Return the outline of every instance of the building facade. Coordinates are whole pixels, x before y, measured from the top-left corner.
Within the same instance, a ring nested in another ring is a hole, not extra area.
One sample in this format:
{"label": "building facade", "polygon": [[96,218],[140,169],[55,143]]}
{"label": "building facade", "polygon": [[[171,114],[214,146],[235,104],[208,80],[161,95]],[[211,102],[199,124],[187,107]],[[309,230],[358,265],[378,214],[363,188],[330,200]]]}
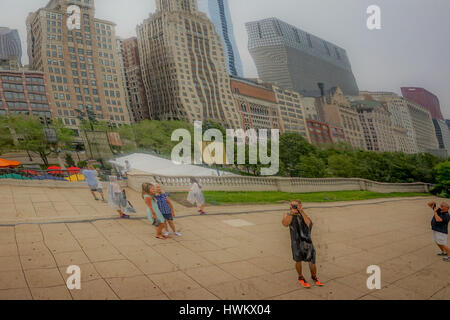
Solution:
{"label": "building facade", "polygon": [[266,129],[268,130],[275,129],[281,130],[279,110],[277,100],[274,92],[271,90],[254,82],[240,78],[232,77],[231,82],[231,88],[236,102],[236,106],[239,111],[244,130],[253,129]]}
{"label": "building facade", "polygon": [[[22,49],[21,40],[19,34],[17,30],[13,30],[6,27],[0,27],[0,60],[13,60],[15,65],[21,66],[22,65],[21,61],[22,57]],[[9,63],[13,64],[12,62]]]}
{"label": "building facade", "polygon": [[293,132],[298,133],[310,142],[310,139],[307,127],[306,120],[304,109],[302,105],[302,97],[299,93],[292,90],[283,89],[283,88],[275,86],[271,86],[274,90],[279,108],[280,118],[281,116],[281,122],[282,132]]}
{"label": "building facade", "polygon": [[34,71],[26,71],[22,72],[14,71],[0,71],[0,116],[7,116],[16,114],[33,115],[39,117],[43,123],[51,121],[52,116],[48,93],[46,80],[42,72]]}
{"label": "building facade", "polygon": [[224,48],[221,39],[215,31],[215,27],[205,14],[198,11],[197,0],[156,0],[157,11],[137,27],[139,54],[141,60],[143,80],[149,105],[151,119],[168,120],[183,120],[191,122],[198,120],[210,120],[218,122],[227,128],[241,128],[239,114],[232,95]]}
{"label": "building facade", "polygon": [[432,119],[431,114],[427,109],[416,103],[410,100],[406,100],[408,111],[410,115],[412,121],[412,125],[414,130],[416,143],[418,148],[418,153],[423,153],[435,151],[439,149],[439,144],[436,136],[435,129]]}
{"label": "building facade", "polygon": [[[51,107],[55,116],[63,120],[64,124],[77,132],[79,125],[79,118],[87,119],[87,114],[101,121],[107,121],[113,126],[118,126],[130,123],[116,45],[115,26],[112,22],[96,19],[94,0],[73,1],[59,0],[50,0],[47,6],[29,15],[27,19],[28,43],[28,53],[31,69],[43,71],[47,79]],[[68,30],[66,19],[67,6],[72,5],[78,5],[81,9],[81,29]]]}
{"label": "building facade", "polygon": [[306,120],[314,120],[318,121],[319,119],[319,115],[316,104],[316,98],[312,97],[301,97],[301,104],[303,107],[305,115]]}
{"label": "building facade", "polygon": [[344,95],[342,91],[339,87],[334,87],[321,97],[316,98],[316,108],[317,108],[320,120],[338,128],[343,128],[347,142],[353,147],[358,149],[365,150],[366,146],[364,135],[361,125],[359,115],[354,105],[353,107],[348,99]]}
{"label": "building facade", "polygon": [[[361,94],[365,99],[385,102],[391,115],[392,124],[394,131],[394,135],[396,142],[396,150],[402,152],[409,154],[414,154],[419,152],[416,140],[416,136],[413,125],[411,115],[408,108],[407,100],[394,93],[388,92],[361,92]],[[404,139],[404,132],[406,129],[406,145]]]}
{"label": "building facade", "polygon": [[381,152],[396,152],[396,147],[391,118],[391,116],[388,110],[386,103],[377,101],[362,100],[352,102],[352,105],[357,109],[364,134],[366,144],[366,148],[368,151]]}
{"label": "building facade", "polygon": [[199,10],[207,14],[215,26],[217,34],[221,37],[225,50],[228,69],[230,75],[234,76],[243,77],[243,68],[241,59],[234,35],[234,31],[228,0],[198,0]]}
{"label": "building facade", "polygon": [[272,83],[283,88],[293,90],[305,96],[320,97],[320,91],[317,83],[321,83],[328,88],[339,86],[346,95],[358,95],[359,90],[347,54],[345,50],[333,44],[275,18],[246,23],[249,39],[249,50],[257,67],[259,76],[263,81]]}
{"label": "building facade", "polygon": [[15,71],[19,71],[21,68],[18,61],[16,57],[10,57],[8,58],[0,58],[0,70],[6,70]]}
{"label": "building facade", "polygon": [[130,110],[135,121],[138,122],[150,119],[150,112],[144,85],[142,78],[141,65],[139,56],[139,52],[137,38],[130,38],[122,41],[123,47],[124,70],[126,82],[126,89],[129,102]]}
{"label": "building facade", "polygon": [[116,44],[118,59],[119,68],[121,76],[122,82],[122,86],[124,89],[125,97],[125,101],[130,120],[130,122],[135,122],[135,119],[133,113],[131,109],[129,93],[128,89],[127,80],[125,72],[124,56],[123,39],[121,38],[117,38],[116,40]]}
{"label": "building facade", "polygon": [[433,119],[433,123],[435,127],[436,136],[438,140],[440,150],[441,149],[446,150],[450,155],[450,131],[448,127],[446,122],[443,120],[437,119]]}
{"label": "building facade", "polygon": [[441,111],[440,104],[438,97],[432,93],[423,88],[411,87],[403,87],[401,89],[403,97],[420,105],[427,109],[431,114],[432,119],[444,120],[444,118]]}
{"label": "building facade", "polygon": [[347,142],[343,128],[336,127],[324,122],[313,120],[306,120],[307,125],[309,133],[310,141],[313,144],[319,146],[323,144],[338,143],[345,143]]}

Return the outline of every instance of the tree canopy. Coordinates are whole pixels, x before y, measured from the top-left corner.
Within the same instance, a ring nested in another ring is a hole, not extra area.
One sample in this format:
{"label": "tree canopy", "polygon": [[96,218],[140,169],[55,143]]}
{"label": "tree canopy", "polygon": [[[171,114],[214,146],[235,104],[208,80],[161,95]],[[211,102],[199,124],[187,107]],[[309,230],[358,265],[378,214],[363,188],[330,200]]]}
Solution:
{"label": "tree canopy", "polygon": [[4,131],[5,135],[1,134],[0,145],[9,151],[25,151],[37,154],[40,156],[45,165],[48,165],[48,156],[59,151],[71,149],[75,134],[72,130],[65,128],[60,119],[54,119],[48,127],[53,130],[57,137],[57,141],[49,141],[46,136],[44,130],[44,126],[38,117],[22,115],[12,115],[8,117],[0,117],[0,131]]}

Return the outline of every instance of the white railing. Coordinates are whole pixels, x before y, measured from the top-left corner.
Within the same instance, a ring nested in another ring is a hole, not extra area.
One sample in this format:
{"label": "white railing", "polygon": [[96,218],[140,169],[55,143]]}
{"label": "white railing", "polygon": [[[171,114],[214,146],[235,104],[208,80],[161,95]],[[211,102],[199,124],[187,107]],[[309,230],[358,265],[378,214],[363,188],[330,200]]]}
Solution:
{"label": "white railing", "polygon": [[[363,179],[353,178],[329,178],[317,179],[295,178],[267,177],[253,177],[237,176],[211,177],[198,177],[194,178],[202,185],[203,190],[208,191],[270,191],[291,192],[295,193],[312,192],[337,191],[364,190],[383,193],[400,192],[429,192],[431,185],[426,183],[381,183]],[[136,174],[130,173],[128,181],[128,186],[133,189],[140,192],[142,183],[147,182],[160,184],[167,192],[179,192],[184,191],[190,187],[190,176],[179,176],[175,177],[158,175],[144,174]]]}

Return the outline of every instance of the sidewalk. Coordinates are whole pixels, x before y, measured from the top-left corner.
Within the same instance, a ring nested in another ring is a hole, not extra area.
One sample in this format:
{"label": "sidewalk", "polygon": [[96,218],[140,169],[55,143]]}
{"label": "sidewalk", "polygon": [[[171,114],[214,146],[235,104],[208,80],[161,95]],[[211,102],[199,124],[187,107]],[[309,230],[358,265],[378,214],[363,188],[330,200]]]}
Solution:
{"label": "sidewalk", "polygon": [[[327,285],[323,288],[302,289],[298,283],[290,248],[289,230],[281,226],[282,215],[286,208],[278,205],[226,207],[211,208],[208,216],[199,216],[194,209],[184,209],[176,205],[180,217],[175,222],[183,236],[163,241],[155,238],[155,230],[146,219],[128,220],[112,220],[116,216],[108,206],[94,201],[87,190],[54,190],[7,187],[0,190],[0,218],[4,221],[28,222],[32,221],[41,223],[0,227],[0,299],[195,299],[262,299],[316,300],[327,299],[450,299],[448,269],[449,265],[436,256],[438,249],[432,242],[429,224],[432,214],[426,206],[427,199],[391,199],[387,202],[376,200],[354,203],[325,204],[306,210],[314,222],[313,237],[317,252],[317,260],[320,279]],[[371,291],[366,288],[366,267],[377,264],[382,270],[382,290]],[[69,291],[65,284],[67,277],[66,270],[68,265],[79,265],[82,272],[82,289]],[[109,219],[102,221],[44,224],[57,219],[82,218]],[[138,193],[130,193],[131,200],[142,217],[146,216]],[[264,211],[246,213],[250,209]],[[305,276],[309,280],[309,272],[305,269]]]}
{"label": "sidewalk", "polygon": [[[11,225],[31,223],[82,222],[114,219],[119,217],[107,204],[100,201],[95,202],[87,188],[73,189],[43,188],[0,185],[0,202],[2,206],[0,210],[0,225]],[[252,205],[220,206],[211,206],[207,207],[208,214],[218,215],[239,214],[258,212],[284,212],[288,206],[284,204],[268,204]],[[413,198],[379,199],[373,200],[315,203],[304,203],[305,209],[316,208],[344,207],[348,206],[377,204],[386,202],[393,203],[406,200],[419,201],[431,198],[417,197]],[[132,218],[147,218],[146,208],[140,194],[127,188],[127,196],[137,211]],[[178,203],[174,203],[178,218],[198,215],[197,208],[187,208]]]}

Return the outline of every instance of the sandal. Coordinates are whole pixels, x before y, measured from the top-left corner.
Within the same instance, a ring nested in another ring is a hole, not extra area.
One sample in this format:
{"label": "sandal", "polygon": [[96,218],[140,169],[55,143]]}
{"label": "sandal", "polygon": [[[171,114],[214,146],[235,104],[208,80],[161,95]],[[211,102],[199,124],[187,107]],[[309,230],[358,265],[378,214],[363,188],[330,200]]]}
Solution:
{"label": "sandal", "polygon": [[160,236],[156,236],[156,238],[162,240],[166,240],[167,238],[162,235]]}

